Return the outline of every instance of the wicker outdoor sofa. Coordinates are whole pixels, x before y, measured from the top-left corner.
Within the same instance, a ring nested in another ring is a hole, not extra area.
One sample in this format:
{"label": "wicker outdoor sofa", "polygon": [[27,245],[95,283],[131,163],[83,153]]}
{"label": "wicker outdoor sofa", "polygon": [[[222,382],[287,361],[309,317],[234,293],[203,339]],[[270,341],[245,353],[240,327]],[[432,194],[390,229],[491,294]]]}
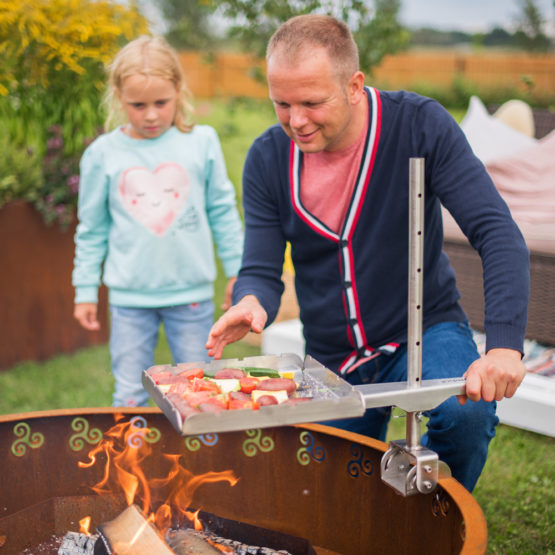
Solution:
{"label": "wicker outdoor sofa", "polygon": [[[526,337],[547,345],[555,345],[555,235],[547,236],[543,231],[538,233],[530,226],[520,226],[530,250],[530,299],[527,332]],[[462,297],[461,302],[469,317],[472,327],[478,330],[483,330],[484,312],[482,270],[481,260],[462,233],[451,218],[444,213],[444,225],[445,229],[444,248],[456,273],[458,287]],[[537,139],[543,138],[555,128],[555,112],[544,110],[534,110],[535,135]],[[555,188],[555,175],[551,182]],[[555,224],[555,213],[552,220]]]}

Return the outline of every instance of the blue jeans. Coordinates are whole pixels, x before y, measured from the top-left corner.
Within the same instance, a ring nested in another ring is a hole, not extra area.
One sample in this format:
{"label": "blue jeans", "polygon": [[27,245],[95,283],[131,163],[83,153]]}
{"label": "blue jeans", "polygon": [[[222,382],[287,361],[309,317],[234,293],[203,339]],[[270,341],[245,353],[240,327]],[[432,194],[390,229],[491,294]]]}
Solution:
{"label": "blue jeans", "polygon": [[[440,459],[448,464],[454,477],[472,493],[486,461],[489,442],[494,436],[498,421],[495,402],[475,402],[468,400],[465,405],[460,405],[456,397],[451,397],[434,409],[422,413],[428,418],[427,431],[421,438],[421,444],[437,453]],[[431,379],[460,377],[479,355],[470,330],[467,324],[448,322],[432,326],[423,333],[422,354],[422,379]],[[407,380],[407,345],[402,345],[392,356],[384,354],[357,369],[346,377],[350,384],[394,382]],[[391,407],[368,409],[362,417],[324,422],[329,425],[379,439],[384,442],[391,413]]]}
{"label": "blue jeans", "polygon": [[156,308],[132,308],[110,305],[111,321],[110,349],[112,364],[112,370],[115,380],[115,391],[113,397],[113,406],[147,406],[149,396],[142,386],[142,372],[154,364],[154,353],[158,340],[160,323],[163,323],[167,340],[171,351],[174,363],[184,362],[209,361],[208,356],[204,346],[213,323],[214,307],[212,300],[185,305]]}

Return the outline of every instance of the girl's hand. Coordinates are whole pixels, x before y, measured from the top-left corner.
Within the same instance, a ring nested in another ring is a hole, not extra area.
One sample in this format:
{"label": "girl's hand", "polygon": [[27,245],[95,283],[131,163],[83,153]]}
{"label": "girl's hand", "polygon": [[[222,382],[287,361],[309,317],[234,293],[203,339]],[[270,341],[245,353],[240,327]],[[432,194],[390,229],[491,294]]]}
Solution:
{"label": "girl's hand", "polygon": [[234,285],[238,277],[229,278],[225,289],[224,300],[223,304],[221,306],[222,310],[227,311],[231,307],[232,303],[232,294]]}
{"label": "girl's hand", "polygon": [[97,318],[97,303],[79,303],[75,304],[74,311],[74,317],[81,325],[84,328],[91,331],[96,331],[100,329],[100,323]]}

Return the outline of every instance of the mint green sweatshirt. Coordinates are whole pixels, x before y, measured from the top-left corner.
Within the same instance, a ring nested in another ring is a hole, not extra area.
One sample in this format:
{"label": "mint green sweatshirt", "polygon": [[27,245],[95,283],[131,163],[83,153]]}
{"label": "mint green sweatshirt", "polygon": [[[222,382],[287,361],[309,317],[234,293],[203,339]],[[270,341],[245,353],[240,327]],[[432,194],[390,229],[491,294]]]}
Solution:
{"label": "mint green sweatshirt", "polygon": [[214,128],[198,124],[190,133],[183,133],[173,127],[157,138],[137,140],[129,137],[119,128],[97,138],[86,150],[82,158],[79,191],[78,224],[75,236],[76,251],[72,280],[76,291],[75,302],[97,302],[101,280],[107,285],[111,304],[130,307],[158,307],[192,303],[213,299],[216,272],[214,242],[227,277],[235,276],[239,270],[243,243],[242,223],[237,210],[234,187],[228,178],[219,140]]}

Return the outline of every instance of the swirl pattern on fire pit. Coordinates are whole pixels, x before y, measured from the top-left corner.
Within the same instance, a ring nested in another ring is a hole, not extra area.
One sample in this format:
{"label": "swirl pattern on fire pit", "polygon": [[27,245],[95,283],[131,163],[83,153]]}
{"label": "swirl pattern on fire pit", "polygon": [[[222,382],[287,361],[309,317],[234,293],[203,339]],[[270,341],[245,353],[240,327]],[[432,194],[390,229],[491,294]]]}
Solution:
{"label": "swirl pattern on fire pit", "polygon": [[300,448],[297,452],[297,459],[300,464],[305,466],[309,464],[311,459],[321,462],[325,459],[325,450],[321,446],[315,447],[315,442],[314,437],[309,431],[303,431],[299,436],[300,443],[307,447]]}
{"label": "swirl pattern on fire pit", "polygon": [[261,429],[256,429],[254,430],[246,430],[245,432],[251,439],[244,440],[242,448],[246,456],[252,457],[256,455],[259,450],[263,452],[271,452],[274,448],[274,442],[271,437],[267,436],[261,437],[262,433]]}
{"label": "swirl pattern on fire pit", "polygon": [[132,447],[138,448],[142,446],[144,440],[148,443],[155,443],[159,441],[161,437],[161,433],[157,428],[151,427],[147,427],[147,422],[145,418],[141,416],[136,416],[130,419],[130,425],[132,429],[136,429],[137,431],[129,435],[127,441],[129,446]]}
{"label": "swirl pattern on fire pit", "polygon": [[39,448],[44,442],[44,436],[39,432],[31,433],[31,427],[25,422],[20,422],[14,426],[14,434],[21,439],[15,441],[12,445],[11,450],[14,455],[20,457],[24,455],[27,451],[27,447],[34,449]]}
{"label": "swirl pattern on fire pit", "polygon": [[97,428],[93,428],[89,430],[89,423],[84,417],[75,417],[71,424],[72,428],[76,433],[69,438],[69,447],[74,451],[78,451],[82,450],[86,442],[91,445],[99,443],[103,436],[102,432]]}
{"label": "swirl pattern on fire pit", "polygon": [[188,436],[185,440],[185,444],[187,448],[191,451],[196,451],[200,449],[201,443],[207,446],[213,446],[217,444],[219,438],[218,434],[209,433],[211,434],[205,434],[194,436]]}
{"label": "swirl pattern on fire pit", "polygon": [[359,446],[355,444],[351,444],[350,450],[352,454],[355,458],[348,463],[347,468],[349,475],[355,478],[359,476],[360,472],[367,476],[372,475],[373,471],[373,467],[372,462],[368,459],[364,459],[364,450]]}

